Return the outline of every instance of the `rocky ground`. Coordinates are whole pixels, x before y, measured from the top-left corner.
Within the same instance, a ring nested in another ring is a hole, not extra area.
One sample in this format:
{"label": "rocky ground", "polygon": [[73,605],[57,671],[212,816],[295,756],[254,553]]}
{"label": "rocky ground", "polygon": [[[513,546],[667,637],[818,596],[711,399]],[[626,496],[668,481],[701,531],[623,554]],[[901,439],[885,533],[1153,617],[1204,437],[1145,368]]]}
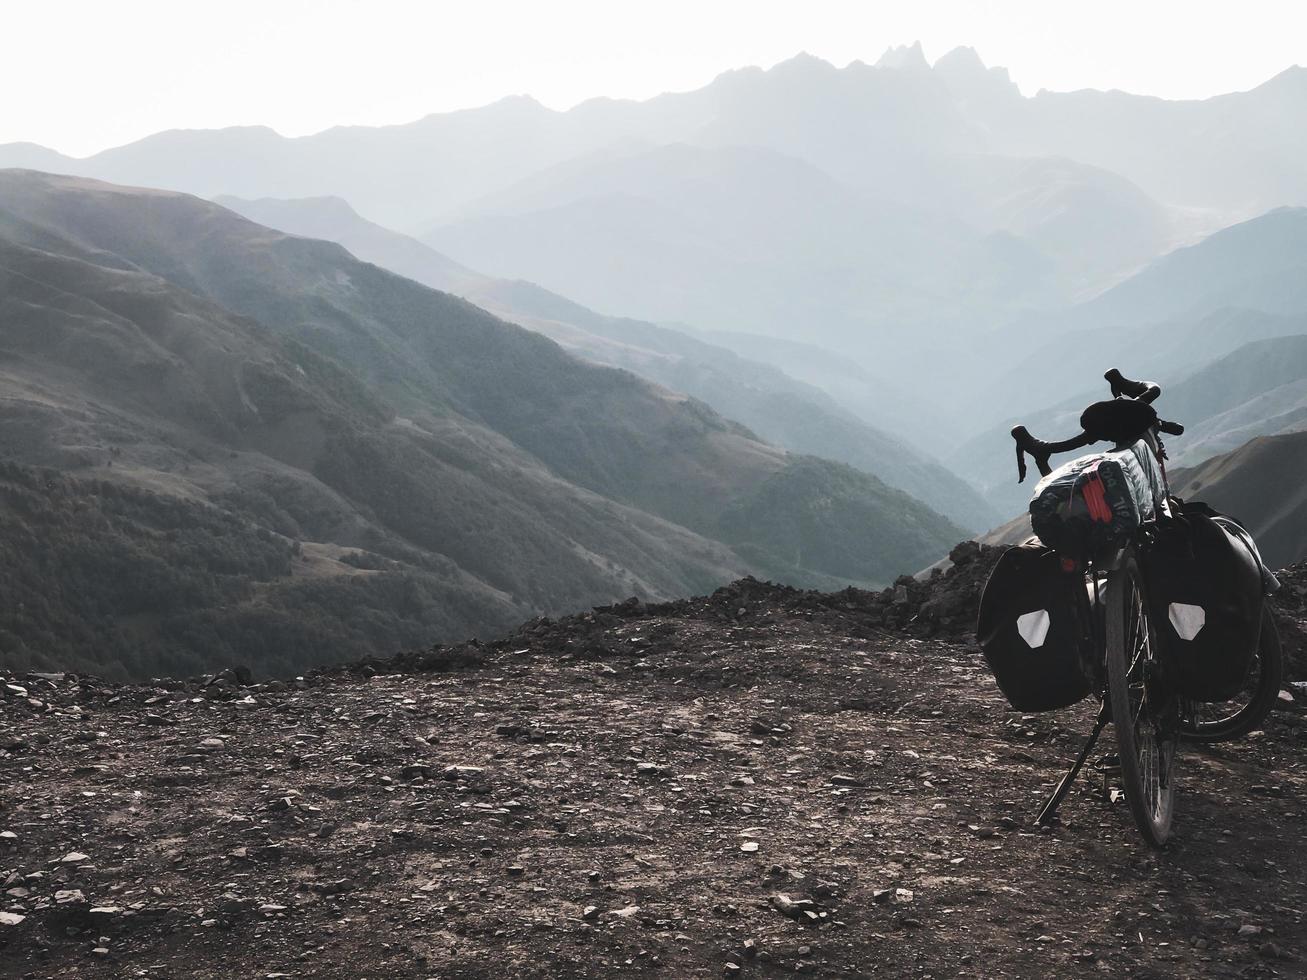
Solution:
{"label": "rocky ground", "polygon": [[[808,594],[745,581],[705,598],[646,608],[635,602],[560,621],[531,622],[503,643],[444,648],[301,679],[243,686],[238,672],[198,681],[115,687],[84,677],[33,675],[0,679],[0,975],[20,977],[584,977],[851,976],[976,977],[1307,977],[1307,788],[1305,706],[1285,699],[1264,730],[1237,744],[1185,750],[1174,842],[1162,853],[1147,849],[1101,775],[1088,772],[1066,803],[1060,825],[1041,832],[1032,817],[1089,726],[1090,707],[1039,717],[1008,712],[967,635],[992,550],[960,549],[949,573],[877,593]],[[1300,656],[1307,571],[1288,574],[1282,628]]]}

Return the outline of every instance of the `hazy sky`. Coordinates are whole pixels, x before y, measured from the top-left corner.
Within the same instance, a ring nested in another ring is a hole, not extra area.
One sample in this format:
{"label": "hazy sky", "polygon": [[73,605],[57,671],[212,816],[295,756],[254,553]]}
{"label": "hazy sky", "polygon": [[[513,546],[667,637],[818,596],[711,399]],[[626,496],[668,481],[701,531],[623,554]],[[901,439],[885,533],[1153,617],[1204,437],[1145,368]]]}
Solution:
{"label": "hazy sky", "polygon": [[1307,3],[1302,0],[815,0],[227,0],[0,0],[5,43],[0,65],[0,142],[29,140],[80,156],[166,128],[265,124],[287,135],[302,135],[335,125],[400,123],[434,112],[480,105],[508,94],[529,93],[551,107],[565,108],[595,94],[642,98],[664,91],[697,88],[725,69],[752,64],[769,66],[803,49],[841,65],[855,59],[875,61],[886,46],[921,40],[930,61],[959,44],[973,45],[989,65],[1005,65],[1025,93],[1088,87],[1121,89],[1171,98],[1193,98],[1253,87],[1293,63],[1307,64]]}

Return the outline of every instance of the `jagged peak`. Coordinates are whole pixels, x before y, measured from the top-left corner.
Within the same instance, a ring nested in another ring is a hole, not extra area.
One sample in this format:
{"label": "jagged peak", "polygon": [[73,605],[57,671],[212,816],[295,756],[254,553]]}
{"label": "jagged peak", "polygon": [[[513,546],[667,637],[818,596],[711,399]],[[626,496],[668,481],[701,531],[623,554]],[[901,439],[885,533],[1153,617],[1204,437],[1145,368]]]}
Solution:
{"label": "jagged peak", "polygon": [[758,65],[747,65],[722,71],[713,79],[713,84],[720,82],[728,82],[733,80],[757,77],[765,73],[765,69]]}
{"label": "jagged peak", "polygon": [[773,66],[772,71],[791,72],[832,72],[838,70],[831,63],[806,51],[801,51],[794,56]]}
{"label": "jagged peak", "polygon": [[920,40],[909,46],[889,46],[876,63],[876,67],[892,69],[926,69],[930,67],[925,57]]}
{"label": "jagged peak", "polygon": [[1019,89],[1012,81],[1007,69],[1002,67],[987,67],[974,48],[960,45],[938,59],[933,66],[933,71],[960,95],[964,92],[973,93],[978,89],[988,92],[1004,92],[1019,95]]}
{"label": "jagged peak", "polygon": [[958,46],[936,60],[934,64],[934,69],[959,73],[964,72],[984,72],[989,71],[974,47],[966,46]]}
{"label": "jagged peak", "polygon": [[533,96],[529,94],[522,93],[505,96],[490,104],[487,108],[515,111],[535,112],[539,111],[548,112],[552,111]]}
{"label": "jagged peak", "polygon": [[1294,64],[1285,69],[1252,90],[1252,91],[1295,90],[1300,87],[1307,87],[1307,68]]}

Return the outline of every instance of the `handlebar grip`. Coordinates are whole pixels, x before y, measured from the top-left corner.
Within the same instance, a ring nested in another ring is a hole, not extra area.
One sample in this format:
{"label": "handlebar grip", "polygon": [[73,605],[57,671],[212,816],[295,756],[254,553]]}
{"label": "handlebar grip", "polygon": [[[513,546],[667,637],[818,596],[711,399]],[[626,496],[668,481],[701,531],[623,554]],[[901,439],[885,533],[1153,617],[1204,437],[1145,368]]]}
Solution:
{"label": "handlebar grip", "polygon": [[1154,383],[1134,381],[1124,377],[1118,369],[1114,368],[1106,372],[1104,377],[1109,383],[1114,397],[1124,394],[1132,398],[1148,403],[1155,401],[1161,394],[1161,387]]}
{"label": "handlebar grip", "polygon": [[1084,432],[1070,439],[1055,443],[1046,442],[1033,437],[1024,425],[1019,425],[1011,428],[1010,433],[1016,443],[1016,451],[1018,467],[1018,482],[1024,482],[1027,472],[1024,454],[1029,453],[1034,459],[1041,475],[1046,476],[1052,472],[1049,460],[1053,454],[1070,451],[1090,445],[1093,441],[1091,436]]}

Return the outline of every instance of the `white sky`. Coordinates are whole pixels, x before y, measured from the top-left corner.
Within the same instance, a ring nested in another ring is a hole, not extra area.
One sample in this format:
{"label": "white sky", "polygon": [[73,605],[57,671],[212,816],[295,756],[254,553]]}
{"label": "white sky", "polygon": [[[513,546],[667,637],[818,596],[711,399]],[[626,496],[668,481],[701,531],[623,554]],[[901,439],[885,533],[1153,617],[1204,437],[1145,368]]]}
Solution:
{"label": "white sky", "polygon": [[1192,98],[1251,88],[1292,64],[1307,64],[1307,0],[743,0],[91,0],[0,0],[0,142],[27,140],[80,156],[167,128],[265,124],[286,135],[304,135],[338,124],[387,124],[527,93],[557,109],[596,95],[642,98],[701,86],[725,69],[752,64],[769,66],[804,49],[842,66],[853,59],[874,62],[888,45],[921,41],[931,62],[960,43],[975,47],[987,64],[1006,66],[1023,91],[1113,88],[1171,98]]}

